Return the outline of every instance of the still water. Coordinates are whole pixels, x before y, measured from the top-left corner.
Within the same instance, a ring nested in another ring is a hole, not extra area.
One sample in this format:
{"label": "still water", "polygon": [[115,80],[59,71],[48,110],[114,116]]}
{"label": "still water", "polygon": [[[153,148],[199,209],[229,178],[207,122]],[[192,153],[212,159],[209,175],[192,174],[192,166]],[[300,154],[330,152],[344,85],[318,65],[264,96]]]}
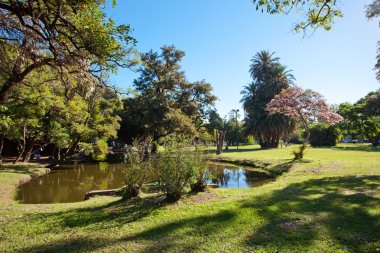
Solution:
{"label": "still water", "polygon": [[[98,163],[100,164],[82,164],[63,166],[58,169],[53,170],[49,173],[40,177],[31,180],[19,186],[17,199],[22,203],[59,203],[83,201],[86,192],[93,190],[98,190],[113,189],[122,187],[124,179],[122,164]],[[212,166],[209,176],[209,183],[214,183],[223,188],[240,188],[257,187],[269,181],[262,177],[258,173],[250,169],[226,165],[219,164]]]}

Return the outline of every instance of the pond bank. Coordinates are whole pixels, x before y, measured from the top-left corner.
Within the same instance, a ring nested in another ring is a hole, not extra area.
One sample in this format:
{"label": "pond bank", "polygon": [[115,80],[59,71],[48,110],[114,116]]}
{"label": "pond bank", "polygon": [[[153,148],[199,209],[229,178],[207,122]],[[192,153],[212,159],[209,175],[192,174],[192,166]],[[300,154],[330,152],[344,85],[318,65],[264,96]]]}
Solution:
{"label": "pond bank", "polygon": [[[179,203],[167,205],[163,201],[163,197],[145,193],[139,198],[128,201],[120,201],[120,198],[96,197],[84,202],[57,204],[19,204],[0,195],[0,252],[182,252],[332,252],[375,252],[380,246],[380,170],[380,152],[355,150],[350,150],[324,148],[316,149],[310,148],[307,154],[308,162],[297,163],[285,174],[273,182],[256,188],[238,189],[210,189],[210,193],[184,197]],[[28,175],[33,168],[0,168],[0,190],[12,191],[20,179]],[[239,155],[244,158],[253,157],[264,160],[275,157],[282,158],[277,163],[282,164],[291,158],[290,150],[243,151]]]}

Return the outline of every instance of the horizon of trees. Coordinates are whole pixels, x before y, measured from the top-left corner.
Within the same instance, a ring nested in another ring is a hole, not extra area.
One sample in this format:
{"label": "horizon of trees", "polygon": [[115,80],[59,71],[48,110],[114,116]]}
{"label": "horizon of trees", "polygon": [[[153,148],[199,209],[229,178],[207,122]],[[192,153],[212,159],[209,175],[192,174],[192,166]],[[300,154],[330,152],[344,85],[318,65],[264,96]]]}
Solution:
{"label": "horizon of trees", "polygon": [[[162,46],[160,52],[139,53],[134,50],[135,40],[128,25],[118,25],[111,19],[107,19],[102,7],[106,4],[107,0],[58,1],[44,0],[40,1],[1,1],[0,6],[0,54],[2,61],[0,68],[0,157],[4,148],[4,140],[11,140],[18,145],[18,156],[15,161],[28,161],[33,153],[50,146],[52,157],[58,160],[71,158],[79,154],[90,154],[93,160],[105,160],[110,140],[118,139],[129,144],[135,139],[143,139],[149,152],[155,152],[158,145],[166,143],[175,135],[185,135],[192,138],[194,143],[214,143],[219,154],[232,145],[237,146],[254,138],[262,148],[277,148],[280,142],[301,129],[295,119],[282,113],[269,114],[266,106],[280,94],[293,86],[295,78],[273,53],[266,51],[258,52],[252,59],[250,70],[252,83],[244,87],[242,101],[246,116],[243,121],[239,121],[239,109],[232,109],[229,114],[222,117],[213,107],[217,98],[212,93],[212,85],[204,80],[189,82],[180,64],[186,53],[172,46]],[[340,104],[336,111],[346,119],[337,125],[343,135],[369,140],[374,145],[378,145],[380,138],[379,91],[375,91],[353,104]],[[119,67],[126,68],[136,68],[140,76],[134,81],[133,91],[126,96],[121,96],[117,88],[108,83],[107,79],[111,73],[115,73]],[[376,0],[367,10],[368,18],[378,17],[380,10]],[[328,28],[333,19],[327,19],[325,23],[315,24]],[[313,2],[316,7],[331,2],[318,0]],[[288,1],[263,1],[269,3],[278,2],[288,7]],[[297,2],[302,7],[311,1]],[[259,8],[263,6],[261,2],[257,2]]]}

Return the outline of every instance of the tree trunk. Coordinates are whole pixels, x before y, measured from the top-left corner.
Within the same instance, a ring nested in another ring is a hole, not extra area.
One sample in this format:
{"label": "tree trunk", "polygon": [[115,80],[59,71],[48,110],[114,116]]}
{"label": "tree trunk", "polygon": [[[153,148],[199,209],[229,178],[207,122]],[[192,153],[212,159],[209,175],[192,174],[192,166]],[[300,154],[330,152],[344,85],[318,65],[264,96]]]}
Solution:
{"label": "tree trunk", "polygon": [[4,144],[5,135],[3,134],[2,133],[0,140],[0,166],[2,166],[2,152]]}
{"label": "tree trunk", "polygon": [[23,133],[23,143],[22,148],[19,154],[14,162],[14,164],[18,162],[21,158],[25,150],[26,146],[26,125],[24,122]]}
{"label": "tree trunk", "polygon": [[380,137],[380,135],[377,136],[373,138],[368,138],[370,141],[373,147],[375,147],[379,145]]}
{"label": "tree trunk", "polygon": [[223,151],[223,146],[225,135],[225,131],[217,131],[216,134],[217,138],[216,136],[217,148],[217,155],[220,155]]}
{"label": "tree trunk", "polygon": [[26,152],[24,152],[23,162],[29,162],[31,154],[32,154],[34,148],[34,144],[35,142],[34,137],[31,141],[31,142]]}
{"label": "tree trunk", "polygon": [[75,150],[78,145],[80,141],[80,138],[76,138],[71,144],[67,150],[65,156],[65,157],[69,157],[72,156],[75,152]]}
{"label": "tree trunk", "polygon": [[50,158],[51,159],[55,160],[56,158],[55,157],[56,147],[55,144],[52,152]]}
{"label": "tree trunk", "polygon": [[14,82],[13,80],[9,79],[3,85],[0,90],[0,104],[2,104],[6,103],[11,92],[11,88],[18,82]]}
{"label": "tree trunk", "polygon": [[61,149],[62,148],[58,147],[57,158],[58,162],[59,161],[61,160]]}
{"label": "tree trunk", "polygon": [[304,152],[308,144],[308,142],[310,135],[310,130],[307,126],[305,129],[306,134],[303,145],[300,148],[298,152],[294,152],[295,158],[293,159],[297,160],[302,159],[304,155]]}

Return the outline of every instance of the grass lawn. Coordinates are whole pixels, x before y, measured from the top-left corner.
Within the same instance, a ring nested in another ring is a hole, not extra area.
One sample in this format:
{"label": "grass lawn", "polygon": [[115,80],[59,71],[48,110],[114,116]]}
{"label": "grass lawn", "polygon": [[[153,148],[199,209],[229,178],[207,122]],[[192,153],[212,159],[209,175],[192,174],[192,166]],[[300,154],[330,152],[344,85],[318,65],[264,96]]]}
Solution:
{"label": "grass lawn", "polygon": [[223,159],[237,160],[254,159],[277,165],[286,164],[288,171],[280,176],[273,182],[257,188],[245,189],[213,189],[208,193],[186,196],[178,204],[166,204],[161,196],[145,194],[139,199],[123,202],[118,198],[106,197],[97,197],[85,202],[65,204],[18,204],[13,198],[17,182],[37,168],[8,165],[0,169],[0,251],[10,252],[205,252],[380,252],[380,149],[375,149],[359,144],[351,145],[347,144],[332,148],[307,148],[305,159],[295,163],[290,161],[292,147],[281,149],[259,150],[257,146],[243,146],[237,150],[233,148],[222,155]]}

